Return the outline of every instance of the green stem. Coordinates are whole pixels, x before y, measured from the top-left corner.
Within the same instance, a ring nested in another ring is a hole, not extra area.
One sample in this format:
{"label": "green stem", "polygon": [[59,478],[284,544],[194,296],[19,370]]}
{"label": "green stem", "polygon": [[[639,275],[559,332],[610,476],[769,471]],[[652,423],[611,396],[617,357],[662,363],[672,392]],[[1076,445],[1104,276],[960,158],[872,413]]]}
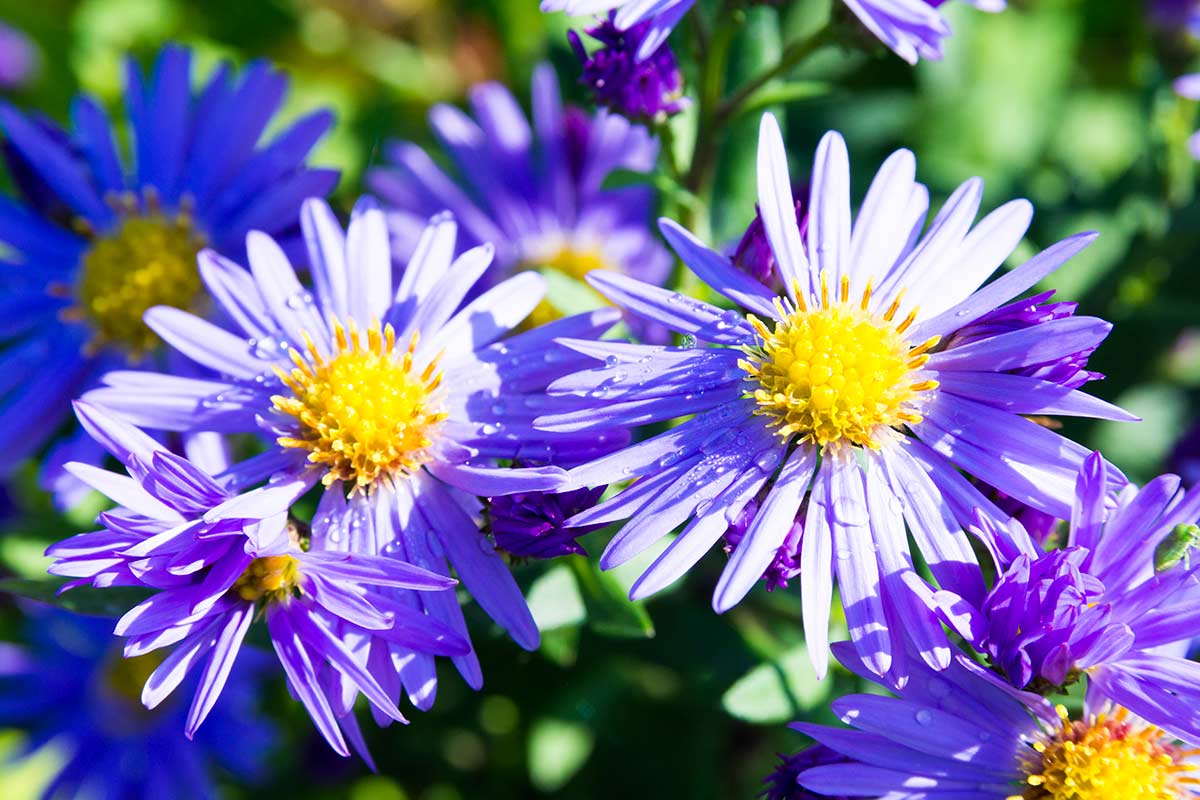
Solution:
{"label": "green stem", "polygon": [[783,52],[778,62],[750,80],[731,95],[719,103],[714,115],[714,122],[719,126],[736,117],[742,108],[755,92],[774,79],[788,72],[815,52],[832,40],[832,28],[826,27],[811,37],[791,43]]}

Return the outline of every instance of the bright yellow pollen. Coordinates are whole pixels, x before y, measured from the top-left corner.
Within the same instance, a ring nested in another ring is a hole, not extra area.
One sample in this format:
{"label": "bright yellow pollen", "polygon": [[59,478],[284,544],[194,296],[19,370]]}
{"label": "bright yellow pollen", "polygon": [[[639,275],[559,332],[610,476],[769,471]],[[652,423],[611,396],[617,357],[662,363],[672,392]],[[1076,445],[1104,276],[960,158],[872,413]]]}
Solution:
{"label": "bright yellow pollen", "polygon": [[113,232],[96,239],[84,256],[77,292],[79,307],[74,313],[88,320],[94,331],[93,346],[117,345],[136,358],[158,345],[158,338],[142,320],[145,311],[157,304],[185,308],[190,306],[202,288],[195,257],[205,243],[186,210],[169,216],[152,204],[150,211],[142,212],[131,195],[117,210],[124,216]]}
{"label": "bright yellow pollen", "polygon": [[[549,258],[532,260],[524,267],[528,269],[549,268],[582,283],[590,271],[610,268],[598,251],[563,247]],[[529,329],[559,319],[564,315],[545,298],[530,315],[525,324]],[[596,306],[609,305],[607,300],[589,288],[590,292],[596,297]]]}
{"label": "bright yellow pollen", "polygon": [[232,591],[245,601],[256,602],[264,598],[271,600],[279,600],[290,596],[297,583],[299,577],[298,562],[294,557],[286,555],[255,558],[232,586]]}
{"label": "bright yellow pollen", "polygon": [[1071,721],[1065,708],[1058,706],[1061,728],[1033,745],[1035,752],[1028,757],[1024,766],[1028,786],[1022,794],[1010,796],[1009,800],[1171,800],[1193,796],[1186,787],[1200,782],[1189,774],[1197,767],[1182,762],[1198,752],[1182,750],[1172,745],[1160,729],[1128,721],[1128,712],[1122,708],[1113,715],[1101,714],[1088,721]]}
{"label": "bright yellow pollen", "polygon": [[366,491],[376,480],[412,474],[425,460],[435,427],[448,416],[430,399],[441,380],[436,358],[418,374],[414,366],[414,351],[419,337],[414,333],[406,351],[396,352],[395,332],[390,324],[381,329],[377,321],[367,330],[365,347],[352,321],[348,330],[334,320],[336,354],[326,361],[306,335],[308,358],[293,349],[290,355],[296,367],[288,373],[276,368],[284,384],[293,391],[293,397],[273,396],[274,408],[300,422],[300,435],[277,439],[282,446],[309,450],[308,460],[327,469],[322,481],[327,487],[338,480],[353,483],[351,491]]}
{"label": "bright yellow pollen", "polygon": [[897,324],[898,298],[881,316],[868,311],[871,289],[869,285],[858,302],[849,302],[849,280],[843,278],[838,296],[831,300],[824,273],[819,307],[808,309],[798,288],[798,307],[791,308],[776,300],[780,318],[772,329],[752,315],[748,318],[760,337],[757,346],[746,348],[747,358],[739,362],[751,382],[758,410],[786,441],[795,436],[823,447],[843,441],[877,450],[880,430],[922,421],[913,401],[922,393],[937,387],[937,381],[921,379],[917,373],[930,357],[925,353],[939,341],[935,337],[914,348],[901,335],[914,322],[915,310]]}

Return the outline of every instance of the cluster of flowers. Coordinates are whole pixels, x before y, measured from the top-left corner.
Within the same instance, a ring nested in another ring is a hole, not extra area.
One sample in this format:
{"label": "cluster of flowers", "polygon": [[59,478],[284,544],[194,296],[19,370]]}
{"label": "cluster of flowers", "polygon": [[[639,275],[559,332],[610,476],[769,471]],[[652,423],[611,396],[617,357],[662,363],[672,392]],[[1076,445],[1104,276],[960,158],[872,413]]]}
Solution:
{"label": "cluster of flowers", "polygon": [[[847,146],[836,132],[818,144],[807,198],[796,201],[779,125],[765,115],[757,148],[758,216],[731,255],[711,249],[675,220],[660,220],[661,236],[715,298],[712,303],[665,288],[672,260],[646,224],[654,199],[648,187],[604,188],[613,170],[651,171],[659,146],[648,130],[615,113],[564,109],[552,70],[537,70],[529,121],[510,92],[490,83],[472,92],[473,115],[439,105],[430,120],[454,173],[412,143],[394,143],[344,228],[323,200],[337,176],[305,162],[332,119],[319,111],[260,144],[286,86],[268,65],[220,69],[194,92],[188,51],[167,47],[148,76],[130,66],[127,92],[132,158],[123,158],[103,109],[85,96],[75,103],[71,131],[4,106],[4,154],[22,200],[0,200],[0,239],[5,246],[0,452],[8,467],[49,444],[43,478],[65,505],[94,488],[114,501],[98,528],[52,546],[53,571],[73,587],[137,587],[147,595],[115,624],[129,662],[113,693],[156,708],[186,685],[192,703],[179,717],[188,738],[213,724],[250,627],[263,623],[289,687],[334,751],[370,759],[354,708],[361,694],[378,725],[404,720],[399,701],[428,710],[437,696],[436,656],[449,657],[470,687],[483,685],[456,584],[523,648],[536,649],[540,635],[504,555],[545,558],[580,553],[580,533],[619,524],[599,561],[607,569],[644,553],[678,530],[632,587],[642,599],[679,580],[711,549],[730,553],[712,598],[716,613],[735,607],[757,584],[798,585],[812,665],[824,677],[830,657],[899,695],[842,697],[834,709],[853,730],[798,726],[820,745],[786,761],[769,788],[779,797],[994,798],[1172,798],[1190,795],[1200,730],[1200,666],[1184,657],[1200,626],[1200,496],[1167,475],[1137,489],[1114,466],[1040,422],[1054,415],[1133,421],[1133,416],[1084,392],[1088,359],[1111,327],[1043,294],[1021,298],[1095,239],[1086,232],[1057,243],[992,281],[1030,226],[1032,205],[1013,200],[978,220],[982,181],[966,180],[934,216],[910,151],[886,159],[853,215]],[[572,40],[603,100],[639,118],[674,112],[682,85],[664,38],[691,0],[622,3],[591,33],[608,49],[591,55]],[[935,57],[948,30],[933,1],[844,0],[867,27],[904,58]],[[599,309],[567,316],[544,298],[547,278],[587,279]],[[122,762],[88,749],[60,779],[77,786]],[[21,653],[0,651],[0,681],[30,681],[40,668]],[[1075,719],[1045,698],[1087,680],[1087,709]],[[851,641],[828,643],[835,582]],[[545,6],[593,13],[607,3],[546,1]],[[1070,523],[1065,530],[1025,527],[1030,514]],[[623,319],[636,341],[601,338]]]}

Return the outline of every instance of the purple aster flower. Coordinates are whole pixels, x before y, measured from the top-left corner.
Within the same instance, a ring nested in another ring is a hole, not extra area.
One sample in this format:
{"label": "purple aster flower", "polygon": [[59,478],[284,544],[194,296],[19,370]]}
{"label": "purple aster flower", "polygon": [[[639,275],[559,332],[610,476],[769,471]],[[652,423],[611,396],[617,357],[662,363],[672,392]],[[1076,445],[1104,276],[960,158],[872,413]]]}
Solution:
{"label": "purple aster flower", "polygon": [[[904,60],[915,64],[919,58],[939,60],[942,56],[942,40],[952,33],[949,25],[937,9],[946,0],[842,0],[846,6],[870,32]],[[660,45],[666,41],[672,29],[693,5],[694,0],[555,0],[541,0],[542,11],[564,11],[573,15],[595,14],[615,8],[614,24],[621,30],[628,30],[644,22],[651,23],[637,57],[644,59],[650,58]],[[1006,0],[961,0],[983,11],[997,12],[1005,10]]]}
{"label": "purple aster flower", "polygon": [[[614,170],[653,171],[659,145],[646,129],[603,109],[592,116],[578,109],[563,109],[556,76],[549,65],[540,65],[534,75],[532,128],[509,89],[488,82],[471,89],[474,118],[456,108],[441,104],[430,112],[430,124],[456,171],[455,178],[443,171],[423,149],[409,142],[393,142],[386,151],[390,166],[371,171],[367,181],[387,205],[397,259],[407,259],[428,217],[448,209],[462,226],[459,252],[486,242],[495,246],[495,263],[482,286],[494,284],[523,270],[543,269],[578,282],[592,269],[605,268],[621,271],[659,285],[666,280],[673,261],[650,230],[649,219],[655,198],[648,186],[603,187],[604,181]],[[536,325],[562,316],[563,310],[545,302],[536,309],[531,320]],[[584,302],[598,306],[604,301],[579,282]]]}
{"label": "purple aster flower", "polygon": [[400,680],[389,652],[464,655],[470,647],[448,627],[422,612],[417,604],[401,602],[392,589],[438,593],[456,582],[396,558],[340,551],[324,526],[309,536],[286,516],[297,487],[285,480],[241,495],[186,460],[163,449],[141,431],[81,402],[79,420],[126,468],[128,477],[76,462],[67,468],[121,506],[100,516],[104,530],[76,535],[48,549],[56,560],[49,572],[75,579],[68,587],[90,582],[97,587],[133,583],[156,591],[118,621],[114,632],[127,638],[125,656],[139,658],[165,647],[174,648],[146,677],[140,700],[151,710],[168,698],[189,672],[204,664],[186,720],[185,733],[192,737],[217,702],[252,621],[264,611],[269,633],[293,694],[303,703],[324,737],[339,754],[348,755],[346,737],[366,756],[352,708],[360,692],[383,718],[406,721],[397,709]]}
{"label": "purple aster flower", "polygon": [[[421,236],[402,278],[393,286],[392,255],[383,212],[368,197],[358,204],[345,233],[325,203],[312,199],[301,210],[314,288],[303,287],[283,251],[267,236],[253,232],[248,239],[250,272],[208,251],[200,255],[201,278],[229,320],[224,328],[174,308],[158,307],[147,312],[147,324],[168,343],[216,375],[203,379],[130,371],[113,372],[86,398],[150,429],[259,434],[268,450],[232,469],[231,486],[248,486],[268,477],[297,496],[316,484],[321,488],[312,534],[357,553],[390,555],[442,574],[450,563],[481,607],[525,649],[537,648],[540,632],[502,556],[480,531],[481,497],[555,490],[565,477],[560,467],[498,467],[500,461],[579,463],[627,441],[625,433],[558,434],[534,430],[532,420],[545,408],[545,383],[584,366],[588,358],[553,343],[556,338],[597,336],[620,318],[615,308],[592,312],[505,338],[541,301],[544,280],[534,272],[517,275],[462,305],[491,263],[491,245],[478,246],[455,258],[457,224],[447,213],[435,217]],[[407,598],[466,637],[463,613],[453,593],[431,593]],[[432,658],[415,659],[424,678],[405,685],[421,687],[412,701],[428,708],[436,685]],[[483,681],[474,652],[454,659],[469,684],[477,688]]]}
{"label": "purple aster flower", "polygon": [[638,59],[636,55],[652,24],[648,19],[625,31],[618,29],[613,22],[615,14],[610,13],[609,17],[585,32],[603,46],[589,55],[579,35],[573,31],[567,33],[570,43],[583,67],[582,84],[591,88],[597,104],[630,118],[660,121],[683,110],[690,102],[682,96],[683,77],[671,48],[665,42],[647,59]]}
{"label": "purple aster flower", "polygon": [[[798,515],[794,520],[790,529],[777,549],[774,557],[764,572],[762,578],[766,582],[768,591],[787,587],[789,581],[799,576],[801,571],[800,554],[800,545],[803,534],[803,517]],[[725,531],[724,537],[726,554],[732,554],[737,548],[756,519],[759,509],[759,503],[755,500],[750,500]]]}
{"label": "purple aster flower", "polygon": [[8,25],[0,23],[0,89],[14,89],[21,88],[33,77],[38,65],[38,54],[34,45],[24,33]]}
{"label": "purple aster flower", "polygon": [[[1129,420],[1131,415],[1077,390],[1018,372],[1098,345],[1111,327],[1101,319],[1071,316],[949,347],[954,335],[1046,277],[1092,241],[1094,234],[1072,236],[984,287],[1026,232],[1033,209],[1024,199],[1005,204],[971,228],[981,200],[982,182],[972,178],[955,191],[926,231],[927,191],[914,181],[915,159],[901,150],[882,165],[855,220],[850,213],[849,165],[844,142],[835,132],[823,138],[814,163],[807,241],[800,239],[781,134],[773,116],[766,115],[759,147],[759,205],[787,294],[771,292],[669,219],[660,224],[664,235],[696,275],[744,311],[722,309],[616,273],[594,273],[588,280],[615,303],[704,343],[687,347],[660,347],[603,341],[564,342],[604,364],[554,381],[548,391],[569,407],[549,410],[535,424],[565,434],[693,417],[653,438],[571,470],[566,489],[638,479],[613,498],[571,520],[575,525],[629,520],[600,558],[606,569],[626,562],[682,524],[682,532],[633,585],[632,597],[643,598],[679,579],[717,541],[753,497],[765,498],[717,584],[713,606],[720,613],[736,605],[774,563],[798,516],[804,519],[798,548],[806,637],[818,672],[825,672],[830,604],[836,574],[852,637],[874,671],[887,673],[902,628],[918,638],[923,657],[943,667],[950,655],[941,629],[902,579],[912,568],[905,531],[906,523],[938,582],[980,602],[986,589],[965,527],[1003,559],[1035,550],[1027,534],[968,482],[956,466],[1028,505],[1061,518],[1070,514],[1076,476],[1089,451],[1023,416],[1057,414]],[[1109,489],[1118,490],[1126,480],[1112,469]]]}
{"label": "purple aster flower", "polygon": [[764,779],[765,789],[757,796],[766,800],[821,800],[826,797],[830,800],[841,800],[840,797],[818,794],[799,785],[798,781],[799,775],[809,769],[824,765],[850,763],[850,758],[822,745],[813,745],[792,755],[777,754],[780,760],[773,772]]}
{"label": "purple aster flower", "polygon": [[[1192,74],[1175,79],[1174,88],[1176,93],[1190,100],[1200,100],[1200,74]],[[1200,159],[1200,132],[1196,132],[1189,140],[1189,150],[1194,158]]]}
{"label": "purple aster flower", "polygon": [[1176,475],[1162,475],[1139,490],[1127,485],[1113,507],[1107,495],[1109,466],[1095,453],[1080,472],[1066,550],[1025,553],[1016,558],[978,608],[944,591],[926,594],[930,604],[941,611],[946,621],[992,661],[1015,687],[1048,690],[1087,677],[1090,690],[1109,698],[1172,734],[1200,745],[1200,665],[1183,657],[1200,624],[1200,551],[1191,559],[1189,549],[1200,542],[1200,528],[1187,528],[1200,520],[1200,492],[1184,492]]}
{"label": "purple aster flower", "polygon": [[[203,288],[196,267],[196,254],[205,245],[230,254],[241,253],[246,234],[252,227],[295,239],[300,200],[327,192],[336,183],[337,171],[307,168],[304,159],[333,119],[327,110],[309,114],[260,146],[260,139],[282,101],[288,81],[264,62],[253,63],[237,78],[228,64],[220,66],[199,92],[192,91],[189,51],[171,45],[162,51],[149,77],[129,62],[126,97],[132,143],[128,155],[118,146],[114,127],[99,102],[85,95],[75,99],[70,132],[5,105],[0,110],[9,170],[26,201],[0,198],[0,240],[8,253],[0,283],[4,315],[2,373],[13,377],[0,386],[0,468],[8,469],[49,441],[70,417],[69,401],[111,368],[159,357],[162,343],[142,322],[143,311],[156,304],[202,309]],[[99,458],[93,443],[77,428],[61,438],[47,460],[46,483],[55,483],[61,463]]]}
{"label": "purple aster flower", "polygon": [[595,506],[607,487],[602,486],[593,489],[585,488],[567,492],[530,492],[488,498],[484,508],[487,527],[498,550],[519,558],[536,558],[541,559],[573,554],[586,555],[587,551],[576,539],[602,526],[567,527],[566,520]]}
{"label": "purple aster flower", "polygon": [[171,702],[149,712],[139,702],[140,685],[161,660],[154,653],[124,660],[109,622],[46,609],[30,608],[26,619],[27,645],[0,643],[0,727],[21,730],[28,736],[15,757],[20,758],[49,745],[62,755],[61,767],[41,796],[46,797],[107,797],[143,800],[166,797],[202,800],[216,796],[215,767],[227,771],[245,783],[261,779],[278,733],[257,708],[260,670],[256,664],[240,663],[231,673],[221,701],[214,708],[205,729],[190,742],[182,732],[185,707]]}
{"label": "purple aster flower", "polygon": [[[1195,771],[1199,768],[1198,753],[1120,707],[1089,699],[1082,714],[1072,718],[1063,706],[1053,707],[1040,696],[1012,690],[970,660],[960,659],[939,673],[922,666],[904,686],[888,685],[899,697],[883,697],[873,694],[850,695],[833,702],[833,709],[850,730],[796,722],[793,727],[849,758],[849,763],[820,765],[800,773],[799,784],[820,794],[900,800],[1112,800],[1116,798],[1158,798],[1176,800],[1197,797]],[[849,646],[835,645],[839,661],[863,678],[874,678]]]}

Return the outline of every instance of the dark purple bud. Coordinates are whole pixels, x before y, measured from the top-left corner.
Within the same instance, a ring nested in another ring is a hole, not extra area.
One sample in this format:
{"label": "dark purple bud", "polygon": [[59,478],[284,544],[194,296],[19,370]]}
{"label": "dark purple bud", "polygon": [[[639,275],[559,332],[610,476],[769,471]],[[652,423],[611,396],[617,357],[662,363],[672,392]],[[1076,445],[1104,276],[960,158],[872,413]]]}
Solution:
{"label": "dark purple bud", "polygon": [[636,54],[652,24],[650,19],[624,31],[618,30],[613,21],[615,13],[611,11],[608,18],[585,32],[602,45],[589,54],[578,34],[573,31],[568,34],[569,41],[582,65],[583,73],[580,82],[591,89],[597,104],[632,119],[660,121],[683,110],[689,102],[683,95],[683,78],[676,59],[666,42],[649,57],[638,61]]}
{"label": "dark purple bud", "polygon": [[[782,293],[784,289],[777,268],[777,263],[768,241],[762,219],[761,213],[756,204],[756,215],[739,242],[731,257],[733,265],[775,291]],[[806,238],[807,228],[807,214],[801,199],[796,199],[796,216],[802,238]],[[795,194],[798,198],[808,197],[807,185]]]}
{"label": "dark purple bud", "polygon": [[602,526],[565,527],[566,521],[573,516],[592,507],[598,502],[606,487],[599,487],[559,493],[534,492],[489,498],[486,502],[485,510],[491,535],[497,548],[516,557],[544,559],[573,554],[586,555],[586,550],[578,543],[577,538]]}
{"label": "dark purple bud", "polygon": [[757,795],[764,800],[843,800],[839,797],[819,794],[799,785],[798,780],[800,773],[815,767],[837,764],[851,763],[851,759],[841,755],[829,748],[820,744],[811,746],[792,755],[777,754],[780,760],[773,772],[764,779],[765,789]]}

